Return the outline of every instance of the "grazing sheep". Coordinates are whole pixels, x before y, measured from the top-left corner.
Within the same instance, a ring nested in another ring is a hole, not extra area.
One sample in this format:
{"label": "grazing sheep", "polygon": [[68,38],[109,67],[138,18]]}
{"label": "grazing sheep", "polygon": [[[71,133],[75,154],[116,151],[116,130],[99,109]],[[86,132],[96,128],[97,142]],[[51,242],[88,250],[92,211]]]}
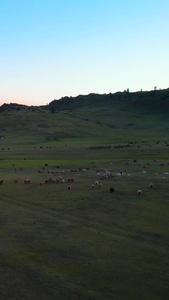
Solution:
{"label": "grazing sheep", "polygon": [[94,183],[93,185],[92,183],[91,188],[94,189],[95,187]]}
{"label": "grazing sheep", "polygon": [[67,172],[64,170],[62,170],[61,173],[64,174]]}
{"label": "grazing sheep", "polygon": [[26,179],[25,178],[24,183],[29,184],[33,181],[30,179]]}
{"label": "grazing sheep", "polygon": [[0,184],[4,183],[3,182],[3,179],[0,179]]}
{"label": "grazing sheep", "polygon": [[40,186],[42,186],[44,183],[42,179],[40,182]]}
{"label": "grazing sheep", "polygon": [[108,179],[108,177],[109,179],[108,174],[103,174],[102,179]]}
{"label": "grazing sheep", "polygon": [[138,189],[140,190],[137,190],[137,194],[140,195],[144,194],[143,193],[142,190]]}
{"label": "grazing sheep", "polygon": [[106,175],[105,178],[110,178],[115,176],[109,171],[105,170],[107,172],[103,175]]}
{"label": "grazing sheep", "polygon": [[52,178],[49,180],[53,183],[56,183],[57,179],[56,181],[56,178]]}
{"label": "grazing sheep", "polygon": [[152,183],[150,183],[149,186],[149,188],[154,188],[154,184]]}
{"label": "grazing sheep", "polygon": [[74,178],[68,178],[68,182],[74,182]]}
{"label": "grazing sheep", "polygon": [[101,183],[99,183],[99,188],[102,188],[103,186],[103,184]]}
{"label": "grazing sheep", "polygon": [[19,182],[19,178],[17,178],[13,181],[16,183],[18,183]]}
{"label": "grazing sheep", "polygon": [[112,193],[116,190],[112,187],[109,188],[111,189],[109,189],[111,193]]}
{"label": "grazing sheep", "polygon": [[71,186],[70,185],[66,188],[70,191],[71,190]]}

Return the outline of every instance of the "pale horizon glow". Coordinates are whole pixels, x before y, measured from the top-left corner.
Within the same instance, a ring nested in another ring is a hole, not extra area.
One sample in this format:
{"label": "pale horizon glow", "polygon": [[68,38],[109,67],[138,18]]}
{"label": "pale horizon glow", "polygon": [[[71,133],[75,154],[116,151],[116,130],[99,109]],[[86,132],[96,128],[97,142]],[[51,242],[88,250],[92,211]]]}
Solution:
{"label": "pale horizon glow", "polygon": [[4,103],[15,103],[29,105],[45,105],[53,100],[68,96],[86,95],[92,93],[107,94],[122,91],[128,88],[132,92],[143,90],[153,90],[155,85],[159,89],[165,89],[169,87],[169,61],[168,57],[169,49],[168,31],[169,25],[169,0],[143,0],[139,1],[131,0],[121,0],[117,1],[111,0],[88,0],[84,1],[80,0],[8,0],[0,1],[0,38],[1,42],[0,53],[0,106]]}

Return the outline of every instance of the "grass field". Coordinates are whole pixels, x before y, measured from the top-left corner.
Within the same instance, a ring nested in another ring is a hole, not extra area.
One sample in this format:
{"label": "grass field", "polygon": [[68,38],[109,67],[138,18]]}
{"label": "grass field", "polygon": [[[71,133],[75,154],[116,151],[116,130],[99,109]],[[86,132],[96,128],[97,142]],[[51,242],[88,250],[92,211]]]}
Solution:
{"label": "grass field", "polygon": [[[0,179],[4,180],[0,187],[0,235],[1,239],[0,248],[0,299],[38,299],[67,299],[74,300],[79,299],[100,300],[104,299],[127,300],[168,300],[169,290],[169,237],[168,233],[169,223],[169,197],[168,193],[169,167],[167,118],[161,122],[161,117],[132,116],[131,112],[125,117],[124,112],[118,119],[116,110],[110,114],[104,115],[102,108],[102,119],[99,118],[99,109],[94,112],[86,110],[88,121],[84,120],[85,109],[75,113],[63,112],[54,113],[26,110],[14,112],[6,111],[1,114],[0,122],[2,137],[0,147]],[[52,182],[44,183],[46,179],[62,177],[65,181],[61,183]],[[97,181],[103,184],[102,189],[97,186],[92,190],[91,185]],[[23,183],[26,178],[31,178],[32,183],[28,184]],[[74,182],[68,183],[70,177],[74,177]],[[110,187],[114,187],[114,193],[110,193]],[[143,191],[142,195],[137,194],[138,189]],[[111,177],[105,178],[104,174],[111,174]],[[150,183],[154,183],[154,188],[149,188]],[[15,128],[13,123],[20,119]],[[18,183],[13,182],[16,178],[20,179]],[[71,190],[66,189],[71,184]]]}

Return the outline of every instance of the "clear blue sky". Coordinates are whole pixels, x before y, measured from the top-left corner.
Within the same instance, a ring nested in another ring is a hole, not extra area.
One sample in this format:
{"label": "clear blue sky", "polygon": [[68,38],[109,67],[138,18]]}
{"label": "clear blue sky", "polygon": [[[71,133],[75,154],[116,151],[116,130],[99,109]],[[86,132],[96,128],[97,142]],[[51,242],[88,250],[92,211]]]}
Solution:
{"label": "clear blue sky", "polygon": [[163,89],[169,87],[169,0],[163,0],[86,0],[0,0],[0,104],[13,102],[30,105],[44,105],[54,99],[58,99],[65,96],[76,96],[80,94],[117,92],[128,88],[132,91],[145,90],[151,90],[155,87]]}

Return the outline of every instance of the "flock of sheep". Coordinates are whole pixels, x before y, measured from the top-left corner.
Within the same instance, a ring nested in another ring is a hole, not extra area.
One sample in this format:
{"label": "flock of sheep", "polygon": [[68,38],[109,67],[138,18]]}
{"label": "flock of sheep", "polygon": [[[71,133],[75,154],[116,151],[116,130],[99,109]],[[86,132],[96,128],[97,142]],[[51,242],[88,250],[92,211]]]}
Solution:
{"label": "flock of sheep", "polygon": [[[44,164],[46,165],[41,169],[38,169],[37,172],[38,174],[42,174],[43,178],[44,179],[40,178],[40,183],[39,181],[40,186],[45,185],[43,184],[58,183],[67,183],[67,190],[71,191],[72,187],[72,184],[75,180],[75,178],[69,175],[75,173],[79,175],[84,174],[91,169],[89,168],[82,168],[67,170],[56,170],[60,168],[59,166],[55,166],[55,170],[50,170],[51,169],[46,170],[46,167],[48,167],[48,164]],[[96,169],[96,174],[100,176],[99,180],[97,180],[95,175],[95,179],[94,183],[91,183],[91,189],[93,190],[99,188],[100,190],[103,186],[103,183],[105,179],[110,179],[110,184],[112,184],[111,178],[112,179],[116,176],[110,171],[100,169]],[[33,179],[29,178],[25,178],[27,179],[22,179],[23,184],[31,184]],[[115,190],[114,186],[110,185],[109,190],[110,194],[115,192]],[[139,189],[135,192],[139,195],[143,195],[143,190]],[[18,177],[14,179],[14,183],[18,183],[22,180]],[[16,172],[23,171],[23,168],[14,168],[15,173]],[[150,182],[149,187],[150,189],[154,188],[154,184]],[[115,174],[117,175],[124,175],[123,171],[118,173]],[[0,184],[4,183],[4,179],[0,179]],[[66,178],[62,177],[68,175],[70,176]],[[49,177],[45,176],[50,173]],[[57,176],[53,175],[53,174],[57,174]],[[51,176],[52,173],[52,177]]]}

